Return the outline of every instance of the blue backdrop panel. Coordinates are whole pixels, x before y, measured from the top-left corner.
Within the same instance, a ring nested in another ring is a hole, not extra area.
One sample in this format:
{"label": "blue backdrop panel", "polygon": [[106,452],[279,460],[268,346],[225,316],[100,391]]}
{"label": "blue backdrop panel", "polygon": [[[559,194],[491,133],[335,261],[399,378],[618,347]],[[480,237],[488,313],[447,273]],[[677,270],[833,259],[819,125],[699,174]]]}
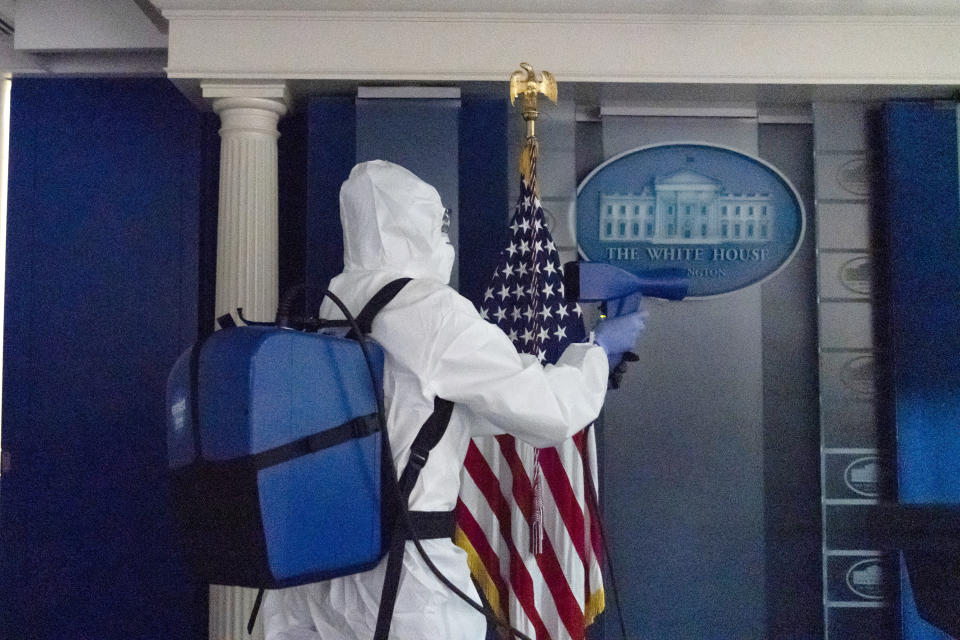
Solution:
{"label": "blue backdrop panel", "polygon": [[[889,313],[892,350],[890,354],[897,438],[898,488],[900,503],[923,503],[960,504],[960,372],[960,244],[960,173],[958,167],[957,109],[955,103],[898,103],[885,105],[884,116],[890,278],[889,285]],[[903,590],[903,630],[908,640],[944,637],[918,618],[908,587]]]}
{"label": "blue backdrop panel", "polygon": [[178,353],[195,338],[198,313],[198,248],[202,139],[210,139],[192,105],[166,80],[23,80],[13,84],[3,399],[4,447],[12,453],[12,470],[4,475],[0,505],[0,636],[5,639],[118,639],[206,637],[206,586],[195,583],[177,552],[167,502],[164,400],[165,378]]}

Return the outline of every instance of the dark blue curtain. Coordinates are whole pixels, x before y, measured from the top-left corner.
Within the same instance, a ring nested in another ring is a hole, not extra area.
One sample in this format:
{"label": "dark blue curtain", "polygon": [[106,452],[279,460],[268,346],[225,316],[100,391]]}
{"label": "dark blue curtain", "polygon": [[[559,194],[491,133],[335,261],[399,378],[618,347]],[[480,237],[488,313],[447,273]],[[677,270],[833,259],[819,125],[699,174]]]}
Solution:
{"label": "dark blue curtain", "polygon": [[0,506],[0,634],[3,639],[93,640],[206,638],[207,588],[189,575],[178,551],[167,499],[164,391],[167,373],[178,354],[195,339],[199,317],[212,294],[211,270],[215,207],[215,120],[201,115],[167,80],[17,79],[13,84],[4,360],[3,445],[12,455],[12,469],[3,476]]}

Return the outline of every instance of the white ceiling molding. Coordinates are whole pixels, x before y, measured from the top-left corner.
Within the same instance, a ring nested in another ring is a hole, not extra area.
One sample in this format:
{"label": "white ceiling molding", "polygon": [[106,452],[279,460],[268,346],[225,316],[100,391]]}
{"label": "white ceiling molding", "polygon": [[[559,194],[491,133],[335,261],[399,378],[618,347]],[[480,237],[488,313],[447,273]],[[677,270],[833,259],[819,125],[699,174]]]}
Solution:
{"label": "white ceiling molding", "polygon": [[14,39],[12,35],[0,35],[0,73],[35,74],[47,73],[46,65],[41,59],[36,56],[23,52],[15,51],[13,41]]}
{"label": "white ceiling molding", "polygon": [[504,81],[521,60],[549,70],[564,82],[840,85],[960,85],[960,8],[951,15],[737,15],[539,14],[456,12],[327,11],[302,9],[311,2],[291,2],[292,10],[200,9],[196,6],[248,5],[243,2],[195,2],[165,0],[155,1],[169,22],[168,74],[171,78],[393,81]]}
{"label": "white ceiling molding", "polygon": [[[164,77],[165,51],[83,52],[30,53],[14,49],[12,45],[0,44],[0,74],[11,74],[15,77],[61,76],[66,77],[92,76],[115,77]],[[191,80],[182,90],[187,95],[194,84],[198,89],[200,84]]]}
{"label": "white ceiling molding", "polygon": [[[270,7],[275,10],[290,11],[341,11],[390,12],[403,11],[463,13],[467,12],[540,13],[622,14],[633,13],[671,15],[691,15],[708,13],[718,15],[928,15],[953,16],[960,15],[960,8],[955,0],[800,0],[698,0],[694,1],[686,0],[271,0]],[[261,10],[265,4],[260,0],[153,0],[153,4],[165,10]]]}
{"label": "white ceiling molding", "polygon": [[35,52],[107,51],[165,49],[167,44],[167,38],[133,0],[32,0],[28,2],[22,1],[15,3],[15,45],[17,49]]}

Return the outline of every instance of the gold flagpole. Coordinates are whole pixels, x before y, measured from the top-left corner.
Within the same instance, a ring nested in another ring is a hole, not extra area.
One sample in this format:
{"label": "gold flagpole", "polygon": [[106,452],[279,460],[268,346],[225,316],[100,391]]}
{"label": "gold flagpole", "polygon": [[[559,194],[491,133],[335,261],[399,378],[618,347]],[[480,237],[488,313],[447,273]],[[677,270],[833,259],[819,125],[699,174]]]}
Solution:
{"label": "gold flagpole", "polygon": [[[520,154],[520,174],[526,190],[533,194],[534,202],[527,205],[539,207],[538,200],[539,194],[536,176],[539,144],[535,134],[535,123],[539,116],[538,103],[539,94],[543,94],[556,104],[558,91],[556,80],[550,72],[544,71],[539,76],[528,63],[521,63],[521,69],[512,73],[510,79],[510,92],[511,104],[514,104],[517,97],[522,95],[522,115],[527,124],[525,141]],[[543,481],[539,458],[539,449],[533,448],[533,465],[531,481],[533,493],[532,510],[533,514],[530,524],[530,551],[535,555],[543,553]],[[538,220],[534,225],[532,245],[536,244],[537,231],[540,229]],[[533,288],[540,289],[536,284],[537,275],[533,274]]]}
{"label": "gold flagpole", "polygon": [[522,95],[522,115],[527,124],[525,144],[521,152],[520,163],[520,169],[521,175],[535,193],[538,193],[536,182],[535,167],[538,151],[538,143],[535,133],[535,123],[539,116],[538,103],[538,97],[541,93],[553,102],[557,102],[558,89],[556,80],[550,72],[544,71],[538,76],[531,65],[525,62],[520,65],[521,69],[512,73],[510,79],[510,92],[511,106],[515,103],[516,98]]}

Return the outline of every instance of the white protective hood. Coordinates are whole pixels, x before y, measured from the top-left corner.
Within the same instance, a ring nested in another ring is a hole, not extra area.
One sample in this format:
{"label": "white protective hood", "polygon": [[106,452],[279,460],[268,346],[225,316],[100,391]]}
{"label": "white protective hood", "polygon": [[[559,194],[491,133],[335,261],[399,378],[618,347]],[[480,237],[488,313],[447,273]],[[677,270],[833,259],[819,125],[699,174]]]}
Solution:
{"label": "white protective hood", "polygon": [[365,271],[384,271],[409,277],[435,280],[445,284],[449,282],[454,259],[454,249],[441,229],[444,208],[437,190],[401,166],[382,160],[376,160],[356,165],[340,191],[341,221],[344,233],[344,272]]}

